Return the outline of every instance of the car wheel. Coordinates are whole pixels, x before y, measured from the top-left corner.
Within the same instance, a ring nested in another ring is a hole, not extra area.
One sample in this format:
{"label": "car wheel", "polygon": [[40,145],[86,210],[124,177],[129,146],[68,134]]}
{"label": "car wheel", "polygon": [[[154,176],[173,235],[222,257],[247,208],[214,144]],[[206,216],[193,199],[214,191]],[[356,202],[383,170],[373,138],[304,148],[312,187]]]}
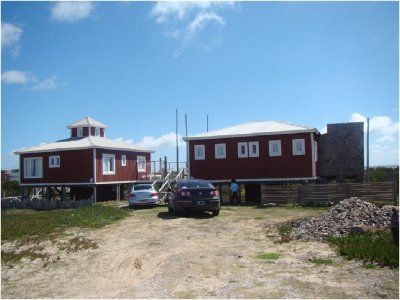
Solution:
{"label": "car wheel", "polygon": [[213,211],[212,212],[213,217],[214,216],[218,216],[220,211],[221,210],[215,210]]}

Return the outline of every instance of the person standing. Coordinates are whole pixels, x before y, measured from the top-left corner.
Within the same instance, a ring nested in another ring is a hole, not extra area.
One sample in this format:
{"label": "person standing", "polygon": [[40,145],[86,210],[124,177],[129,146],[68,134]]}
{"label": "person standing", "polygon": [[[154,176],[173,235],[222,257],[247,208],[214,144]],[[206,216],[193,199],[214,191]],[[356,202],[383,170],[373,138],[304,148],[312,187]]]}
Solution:
{"label": "person standing", "polygon": [[235,201],[239,204],[240,204],[239,193],[238,195],[239,189],[239,185],[237,184],[235,179],[232,179],[230,185],[230,204],[233,205]]}

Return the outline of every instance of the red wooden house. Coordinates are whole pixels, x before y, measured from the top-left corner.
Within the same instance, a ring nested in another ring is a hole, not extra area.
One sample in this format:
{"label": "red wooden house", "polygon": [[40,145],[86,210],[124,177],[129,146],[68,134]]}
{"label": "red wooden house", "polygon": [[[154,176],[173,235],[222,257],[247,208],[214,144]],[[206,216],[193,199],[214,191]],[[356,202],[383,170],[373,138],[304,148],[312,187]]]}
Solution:
{"label": "red wooden house", "polygon": [[133,145],[105,138],[106,125],[91,118],[87,117],[68,126],[71,132],[70,138],[38,146],[20,150],[14,153],[20,155],[20,187],[44,187],[48,188],[59,187],[63,189],[68,186],[71,190],[71,196],[82,199],[93,196],[94,200],[103,200],[120,199],[121,185],[133,183],[138,180],[148,179],[150,174],[150,162],[152,150],[143,149]]}
{"label": "red wooden house", "polygon": [[304,181],[314,181],[318,178],[317,157],[317,140],[319,133],[316,129],[292,124],[273,121],[264,121],[243,124],[183,138],[187,143],[187,159],[190,176],[207,179],[217,183],[229,182],[233,178],[239,182],[247,184],[251,193],[250,185],[255,185],[257,193],[260,188],[260,183],[275,182]]}

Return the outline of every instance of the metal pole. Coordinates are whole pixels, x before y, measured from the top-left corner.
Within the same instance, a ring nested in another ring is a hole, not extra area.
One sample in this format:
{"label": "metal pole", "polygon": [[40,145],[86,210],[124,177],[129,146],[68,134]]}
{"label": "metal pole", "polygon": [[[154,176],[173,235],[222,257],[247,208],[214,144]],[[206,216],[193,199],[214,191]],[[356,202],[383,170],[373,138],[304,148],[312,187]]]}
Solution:
{"label": "metal pole", "polygon": [[366,148],[367,146],[366,152],[367,160],[366,177],[368,183],[369,181],[369,118],[367,118],[367,130],[366,145],[367,143]]}
{"label": "metal pole", "polygon": [[185,114],[185,131],[186,135],[184,136],[188,136],[188,132],[187,121],[187,114]]}
{"label": "metal pole", "polygon": [[179,172],[179,155],[178,138],[178,109],[176,109],[176,160],[177,172]]}

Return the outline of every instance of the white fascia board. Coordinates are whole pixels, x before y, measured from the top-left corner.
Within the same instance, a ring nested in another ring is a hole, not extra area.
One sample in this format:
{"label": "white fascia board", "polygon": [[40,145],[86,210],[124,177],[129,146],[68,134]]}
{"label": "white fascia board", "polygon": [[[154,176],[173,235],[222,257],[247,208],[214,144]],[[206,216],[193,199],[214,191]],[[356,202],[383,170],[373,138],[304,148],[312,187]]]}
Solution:
{"label": "white fascia board", "polygon": [[46,153],[59,152],[68,151],[83,150],[98,149],[113,150],[117,151],[138,152],[149,153],[153,153],[157,152],[153,150],[137,149],[116,148],[112,147],[93,146],[89,146],[87,147],[81,147],[73,148],[75,147],[65,148],[58,148],[39,150],[28,150],[30,149],[23,150],[19,150],[14,152],[15,155],[27,154],[38,153]]}
{"label": "white fascia board", "polygon": [[271,132],[257,133],[245,134],[225,135],[203,136],[199,136],[185,137],[181,138],[185,141],[204,140],[212,140],[216,139],[233,138],[251,137],[260,136],[269,136],[284,135],[291,134],[312,133],[317,133],[319,132],[315,129],[311,129],[307,130],[299,130],[291,131]]}

